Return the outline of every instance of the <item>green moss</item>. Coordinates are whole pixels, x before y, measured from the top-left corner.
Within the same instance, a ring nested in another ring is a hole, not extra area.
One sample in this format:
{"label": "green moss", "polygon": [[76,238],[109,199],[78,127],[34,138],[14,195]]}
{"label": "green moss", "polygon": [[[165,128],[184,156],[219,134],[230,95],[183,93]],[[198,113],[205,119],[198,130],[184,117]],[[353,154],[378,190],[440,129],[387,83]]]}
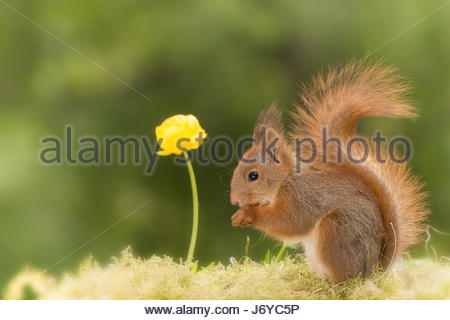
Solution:
{"label": "green moss", "polygon": [[317,277],[312,273],[301,255],[286,258],[279,262],[271,262],[263,265],[246,258],[228,265],[219,263],[199,268],[195,273],[192,269],[192,264],[178,263],[171,258],[153,256],[146,260],[134,257],[128,247],[119,258],[113,258],[111,263],[102,267],[89,258],[82,266],[76,274],[68,274],[57,280],[36,270],[25,270],[12,279],[4,293],[4,298],[17,299],[23,298],[24,290],[30,290],[41,299],[450,299],[450,264],[446,262],[437,263],[427,260],[414,260],[409,258],[398,263],[391,271],[384,273],[377,272],[367,280],[353,279],[343,284],[334,286],[324,280]]}

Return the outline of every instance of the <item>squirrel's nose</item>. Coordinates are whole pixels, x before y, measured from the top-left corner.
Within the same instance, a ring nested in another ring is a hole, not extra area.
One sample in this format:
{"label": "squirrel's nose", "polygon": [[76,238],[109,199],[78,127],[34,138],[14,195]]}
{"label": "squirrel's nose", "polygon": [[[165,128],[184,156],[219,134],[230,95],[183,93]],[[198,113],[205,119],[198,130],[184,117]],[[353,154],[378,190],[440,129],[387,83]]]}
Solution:
{"label": "squirrel's nose", "polygon": [[236,193],[232,191],[231,193],[230,191],[230,203],[234,206],[240,206],[239,200],[236,198],[240,198],[236,195]]}

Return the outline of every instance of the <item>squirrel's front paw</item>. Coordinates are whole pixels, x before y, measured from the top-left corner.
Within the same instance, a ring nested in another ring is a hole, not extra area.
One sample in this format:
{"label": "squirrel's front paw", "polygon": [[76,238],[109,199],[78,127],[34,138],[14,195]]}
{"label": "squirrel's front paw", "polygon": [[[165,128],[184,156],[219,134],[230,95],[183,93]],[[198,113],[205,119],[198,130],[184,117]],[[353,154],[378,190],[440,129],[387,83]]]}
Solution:
{"label": "squirrel's front paw", "polygon": [[240,209],[231,217],[232,223],[232,225],[235,226],[245,227],[252,223],[252,219],[251,218],[244,210]]}

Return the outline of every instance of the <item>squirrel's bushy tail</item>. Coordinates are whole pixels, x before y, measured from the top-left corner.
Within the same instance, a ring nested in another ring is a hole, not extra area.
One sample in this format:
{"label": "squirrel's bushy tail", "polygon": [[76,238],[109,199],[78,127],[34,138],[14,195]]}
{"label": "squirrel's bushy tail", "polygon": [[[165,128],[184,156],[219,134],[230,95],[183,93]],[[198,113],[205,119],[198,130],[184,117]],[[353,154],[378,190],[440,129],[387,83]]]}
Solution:
{"label": "squirrel's bushy tail", "polygon": [[[386,147],[381,147],[376,158],[376,145],[367,139],[368,159],[360,163],[350,161],[347,148],[349,141],[357,136],[356,129],[358,120],[367,117],[384,117],[411,118],[415,117],[414,109],[405,99],[408,87],[401,81],[394,68],[382,66],[381,62],[371,63],[353,61],[343,67],[331,70],[325,75],[319,75],[314,78],[311,85],[303,87],[304,91],[300,97],[301,103],[292,114],[294,122],[291,132],[291,138],[295,139],[312,138],[316,146],[316,159],[311,165],[318,167],[340,165],[342,169],[347,170],[361,177],[369,186],[378,198],[386,232],[384,249],[380,258],[382,266],[386,268],[409,246],[417,242],[424,228],[423,224],[428,212],[425,200],[426,195],[418,178],[411,174],[405,163],[398,163],[392,160]],[[351,154],[354,159],[363,159],[365,153],[363,144],[355,141],[352,145]],[[302,143],[301,154],[309,155],[303,158],[308,160],[313,148],[304,148],[310,144]],[[332,139],[326,144],[324,149],[324,140]],[[338,144],[333,138],[339,138]],[[399,154],[396,159],[402,158]],[[382,159],[384,163],[377,160]]]}

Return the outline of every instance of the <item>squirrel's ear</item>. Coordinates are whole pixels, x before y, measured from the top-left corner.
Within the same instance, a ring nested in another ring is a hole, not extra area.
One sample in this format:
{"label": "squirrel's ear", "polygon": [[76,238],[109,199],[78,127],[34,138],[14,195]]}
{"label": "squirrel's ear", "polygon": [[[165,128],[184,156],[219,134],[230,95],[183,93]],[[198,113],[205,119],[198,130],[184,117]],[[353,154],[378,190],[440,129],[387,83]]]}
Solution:
{"label": "squirrel's ear", "polygon": [[274,162],[281,162],[290,161],[290,153],[288,145],[286,141],[283,126],[281,120],[281,114],[275,105],[273,104],[269,109],[262,112],[258,118],[254,131],[253,139],[255,139],[254,144],[255,147],[260,147],[269,148],[274,156]]}
{"label": "squirrel's ear", "polygon": [[[284,163],[290,159],[290,155],[289,148],[283,135],[281,135],[276,131],[272,128],[268,128],[262,127],[262,132],[259,136],[259,139],[254,143],[258,147],[266,148],[261,152],[269,152],[269,151],[265,151],[270,149],[269,156],[272,155],[272,160],[278,163]],[[264,139],[264,144],[262,143]]]}
{"label": "squirrel's ear", "polygon": [[263,131],[267,131],[268,128],[271,128],[280,135],[280,138],[284,136],[284,131],[281,119],[281,113],[278,109],[275,103],[273,103],[270,108],[261,112],[256,122],[253,134],[253,138],[257,141],[262,138]]}

